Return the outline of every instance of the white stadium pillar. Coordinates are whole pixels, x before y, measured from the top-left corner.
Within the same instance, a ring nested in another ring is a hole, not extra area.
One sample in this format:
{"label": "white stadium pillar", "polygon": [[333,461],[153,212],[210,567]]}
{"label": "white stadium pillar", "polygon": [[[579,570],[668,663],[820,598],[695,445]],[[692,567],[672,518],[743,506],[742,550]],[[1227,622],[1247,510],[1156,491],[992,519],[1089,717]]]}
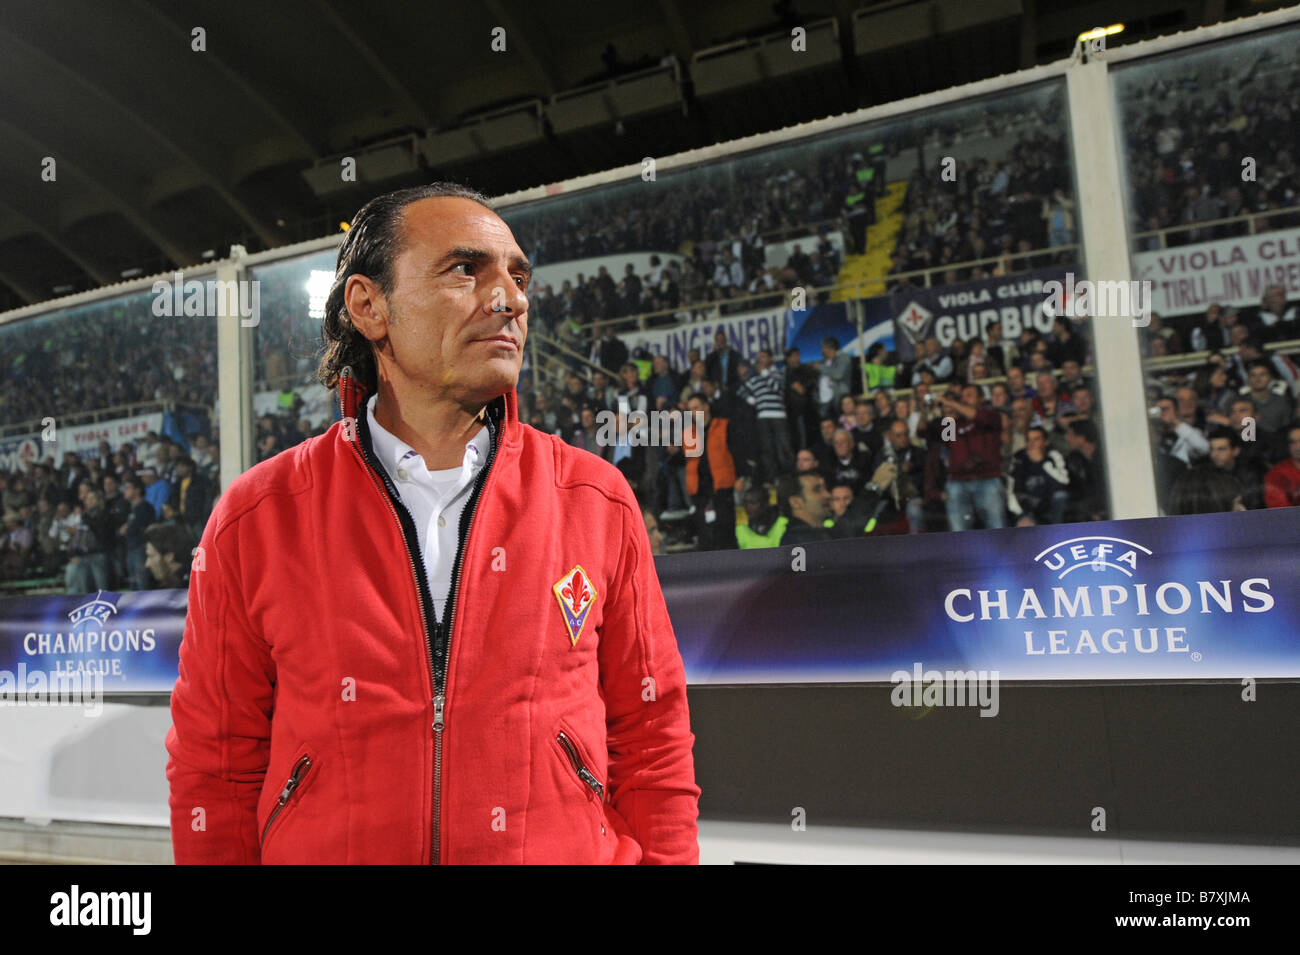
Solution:
{"label": "white stadium pillar", "polygon": [[[1104,59],[1094,57],[1090,62],[1076,64],[1066,72],[1071,135],[1074,149],[1078,215],[1088,280],[1118,282],[1131,289],[1132,274],[1119,137],[1121,128]],[[1116,520],[1159,516],[1138,330],[1132,314],[1091,318],[1094,362],[1100,410],[1103,451],[1110,499],[1110,516]]]}
{"label": "white stadium pillar", "polygon": [[[218,318],[218,400],[220,424],[220,482],[222,491],[241,473],[255,463],[253,452],[252,390],[253,364],[252,341],[254,326],[245,326],[238,312],[239,295],[234,297],[235,314],[228,314],[231,296],[220,296],[221,312]],[[216,278],[222,283],[247,281],[243,246],[232,246],[230,257],[219,265]]]}

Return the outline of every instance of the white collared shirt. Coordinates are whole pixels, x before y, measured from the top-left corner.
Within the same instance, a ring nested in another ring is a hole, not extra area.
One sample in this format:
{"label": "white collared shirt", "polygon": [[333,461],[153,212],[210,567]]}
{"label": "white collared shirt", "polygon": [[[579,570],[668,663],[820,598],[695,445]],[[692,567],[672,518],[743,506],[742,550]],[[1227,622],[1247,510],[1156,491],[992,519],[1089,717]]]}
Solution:
{"label": "white collared shirt", "polygon": [[446,602],[450,592],[453,567],[459,543],[459,525],[473,482],[486,463],[491,441],[489,429],[486,425],[467,443],[461,466],[443,470],[429,470],[419,453],[378,424],[374,411],[378,395],[374,394],[367,402],[367,415],[375,457],[386,469],[412,519],[417,532],[427,580],[439,622],[444,619]]}

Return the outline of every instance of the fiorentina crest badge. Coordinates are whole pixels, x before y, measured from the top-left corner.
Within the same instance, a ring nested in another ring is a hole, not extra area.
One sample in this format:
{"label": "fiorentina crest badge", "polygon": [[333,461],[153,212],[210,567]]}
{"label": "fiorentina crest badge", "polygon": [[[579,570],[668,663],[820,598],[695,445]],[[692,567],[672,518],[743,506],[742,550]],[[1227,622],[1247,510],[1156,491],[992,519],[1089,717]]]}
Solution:
{"label": "fiorentina crest badge", "polygon": [[552,586],[559,602],[566,625],[570,634],[571,645],[576,646],[590,611],[594,605],[597,594],[587,574],[578,564],[573,569]]}

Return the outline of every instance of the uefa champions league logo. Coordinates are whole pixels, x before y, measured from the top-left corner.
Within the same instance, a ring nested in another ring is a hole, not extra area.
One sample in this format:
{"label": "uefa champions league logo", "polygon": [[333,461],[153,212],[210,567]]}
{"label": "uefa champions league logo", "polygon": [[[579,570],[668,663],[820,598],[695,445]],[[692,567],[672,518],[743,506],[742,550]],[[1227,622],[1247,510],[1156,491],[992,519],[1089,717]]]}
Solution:
{"label": "uefa champions league logo", "polygon": [[1096,573],[1111,569],[1116,570],[1128,577],[1133,577],[1136,571],[1139,553],[1150,556],[1153,552],[1139,544],[1118,538],[1103,536],[1091,536],[1070,539],[1054,545],[1035,556],[1034,561],[1053,571],[1059,571],[1056,579],[1062,579],[1074,571],[1085,567]]}
{"label": "uefa champions league logo", "polygon": [[88,622],[92,621],[102,628],[110,616],[117,612],[117,602],[122,596],[118,593],[107,593],[101,590],[91,599],[75,608],[67,614],[74,630],[81,628]]}

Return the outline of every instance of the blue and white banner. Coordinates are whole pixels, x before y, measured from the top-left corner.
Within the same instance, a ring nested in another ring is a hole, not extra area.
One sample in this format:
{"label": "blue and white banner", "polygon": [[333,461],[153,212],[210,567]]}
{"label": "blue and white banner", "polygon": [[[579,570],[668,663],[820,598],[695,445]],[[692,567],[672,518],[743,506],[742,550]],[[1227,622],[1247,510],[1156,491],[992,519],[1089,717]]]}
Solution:
{"label": "blue and white banner", "polygon": [[104,693],[169,693],[177,678],[179,648],[183,634],[188,591],[175,589],[120,593],[101,591],[86,595],[19,597],[0,600],[0,682],[8,673],[11,683],[17,673],[27,674],[29,687],[33,676],[40,673],[45,680],[63,674],[102,674]]}
{"label": "blue and white banner", "polygon": [[894,330],[890,320],[889,299],[884,296],[859,301],[859,306],[863,311],[863,333],[860,341],[856,319],[851,316],[848,302],[838,302],[812,306],[808,309],[788,311],[788,335],[786,347],[798,348],[803,364],[822,361],[821,342],[830,336],[836,339],[845,353],[855,357],[862,356],[873,343],[882,342],[888,350],[894,348]]}
{"label": "blue and white banner", "polygon": [[701,320],[675,327],[618,333],[619,337],[632,353],[639,347],[645,347],[650,353],[667,357],[671,367],[686,371],[689,366],[688,354],[691,349],[698,349],[703,359],[714,350],[714,335],[720,331],[726,333],[730,345],[738,350],[744,358],[752,362],[760,349],[771,349],[778,360],[787,337],[787,311],[782,307]]}
{"label": "blue and white banner", "polygon": [[[1004,680],[1044,681],[1300,679],[1300,507],[1262,511],[823,542],[796,547],[673,555],[655,563],[691,684],[888,683],[897,671],[987,671]],[[187,594],[183,589],[120,594],[18,598],[0,601],[0,672],[102,672],[108,693],[169,692],[175,682]]]}
{"label": "blue and white banner", "polygon": [[55,450],[51,444],[43,443],[41,435],[38,433],[0,438],[0,471],[15,473],[24,473],[45,457],[55,455]]}
{"label": "blue and white banner", "polygon": [[656,563],[691,684],[887,683],[899,670],[997,671],[1001,680],[1058,681],[1300,678],[1300,507],[1263,511],[824,542],[807,546],[673,556]]}
{"label": "blue and white banner", "polygon": [[1065,282],[1065,276],[1072,267],[1061,266],[1016,275],[927,288],[919,287],[901,289],[891,296],[891,306],[899,361],[912,361],[915,357],[915,346],[926,338],[935,337],[945,349],[958,337],[968,340],[975,337],[986,339],[988,326],[997,321],[1002,322],[1002,340],[1015,342],[1024,328],[1033,328],[1045,334],[1051,331],[1054,318],[1043,307],[1048,298],[1042,287],[1049,281]]}

